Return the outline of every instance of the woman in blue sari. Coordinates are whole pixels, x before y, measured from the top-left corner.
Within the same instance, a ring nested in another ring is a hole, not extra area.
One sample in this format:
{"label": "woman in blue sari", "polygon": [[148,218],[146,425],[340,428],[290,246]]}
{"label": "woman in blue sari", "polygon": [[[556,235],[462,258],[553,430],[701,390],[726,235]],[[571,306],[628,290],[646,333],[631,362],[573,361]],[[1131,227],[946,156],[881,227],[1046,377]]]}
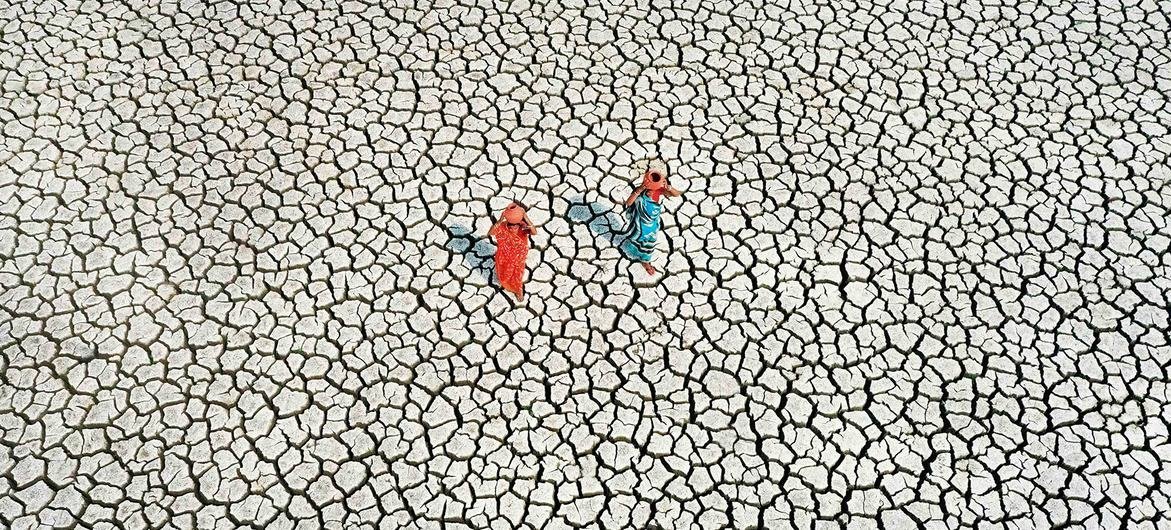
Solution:
{"label": "woman in blue sari", "polygon": [[630,208],[630,223],[626,231],[626,240],[622,246],[623,250],[634,260],[640,262],[649,275],[653,275],[657,272],[654,266],[650,263],[661,226],[660,218],[662,210],[661,201],[663,197],[676,197],[681,195],[680,191],[669,185],[665,167],[652,165],[643,176],[643,183],[635,189],[625,202],[625,206]]}

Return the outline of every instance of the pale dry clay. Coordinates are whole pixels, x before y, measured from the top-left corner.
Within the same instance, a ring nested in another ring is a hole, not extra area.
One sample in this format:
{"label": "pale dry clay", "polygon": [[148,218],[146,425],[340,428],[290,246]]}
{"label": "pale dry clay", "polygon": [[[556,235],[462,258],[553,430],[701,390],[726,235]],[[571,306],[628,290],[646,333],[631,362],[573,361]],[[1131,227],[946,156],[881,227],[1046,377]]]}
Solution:
{"label": "pale dry clay", "polygon": [[[0,0],[0,526],[8,528],[886,528],[1166,528],[1171,474],[1168,392],[1170,64],[1166,2],[1094,2],[602,2],[213,2]],[[655,279],[621,256],[616,232],[638,160],[664,158],[685,196],[667,200]],[[492,283],[488,218],[510,199],[525,200],[543,231],[530,255],[526,302],[517,305]]]}

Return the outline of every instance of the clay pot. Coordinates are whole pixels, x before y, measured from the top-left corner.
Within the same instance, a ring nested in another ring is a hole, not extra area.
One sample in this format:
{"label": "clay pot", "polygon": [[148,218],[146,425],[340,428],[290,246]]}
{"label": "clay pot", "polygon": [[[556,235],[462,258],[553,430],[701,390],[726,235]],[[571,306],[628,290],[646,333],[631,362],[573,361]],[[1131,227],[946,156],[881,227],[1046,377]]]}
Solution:
{"label": "clay pot", "polygon": [[507,222],[514,224],[518,224],[524,222],[525,209],[517,203],[511,203],[504,211],[504,216]]}
{"label": "clay pot", "polygon": [[644,185],[646,189],[653,190],[658,190],[664,188],[667,184],[667,178],[664,172],[656,170],[649,170],[644,176]]}

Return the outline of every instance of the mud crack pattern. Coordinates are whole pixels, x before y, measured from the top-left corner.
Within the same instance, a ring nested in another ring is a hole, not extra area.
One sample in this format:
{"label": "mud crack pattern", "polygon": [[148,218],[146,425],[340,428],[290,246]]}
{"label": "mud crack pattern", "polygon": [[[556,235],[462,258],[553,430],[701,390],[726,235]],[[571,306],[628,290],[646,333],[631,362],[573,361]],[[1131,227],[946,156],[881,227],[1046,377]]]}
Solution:
{"label": "mud crack pattern", "polygon": [[[1010,2],[582,2],[215,2],[27,0],[0,3],[0,521],[5,528],[879,528],[1166,528],[1170,523],[1169,365],[1171,70],[1166,3]],[[620,254],[621,208],[641,161],[665,159],[684,197],[666,201],[654,279]],[[525,200],[542,229],[529,259],[528,299],[517,305],[493,281],[488,218],[513,199]]]}

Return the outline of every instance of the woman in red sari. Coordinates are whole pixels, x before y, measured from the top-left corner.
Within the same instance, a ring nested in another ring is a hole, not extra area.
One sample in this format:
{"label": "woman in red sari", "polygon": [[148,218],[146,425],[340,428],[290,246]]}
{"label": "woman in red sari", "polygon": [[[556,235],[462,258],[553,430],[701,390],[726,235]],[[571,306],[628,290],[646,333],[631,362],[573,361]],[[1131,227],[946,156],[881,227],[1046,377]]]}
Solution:
{"label": "woman in red sari", "polygon": [[489,231],[488,235],[496,239],[495,267],[498,280],[502,287],[516,296],[518,301],[523,300],[523,285],[526,259],[529,248],[529,237],[537,232],[536,227],[527,216],[526,207],[518,201],[513,201],[503,212],[500,218]]}

